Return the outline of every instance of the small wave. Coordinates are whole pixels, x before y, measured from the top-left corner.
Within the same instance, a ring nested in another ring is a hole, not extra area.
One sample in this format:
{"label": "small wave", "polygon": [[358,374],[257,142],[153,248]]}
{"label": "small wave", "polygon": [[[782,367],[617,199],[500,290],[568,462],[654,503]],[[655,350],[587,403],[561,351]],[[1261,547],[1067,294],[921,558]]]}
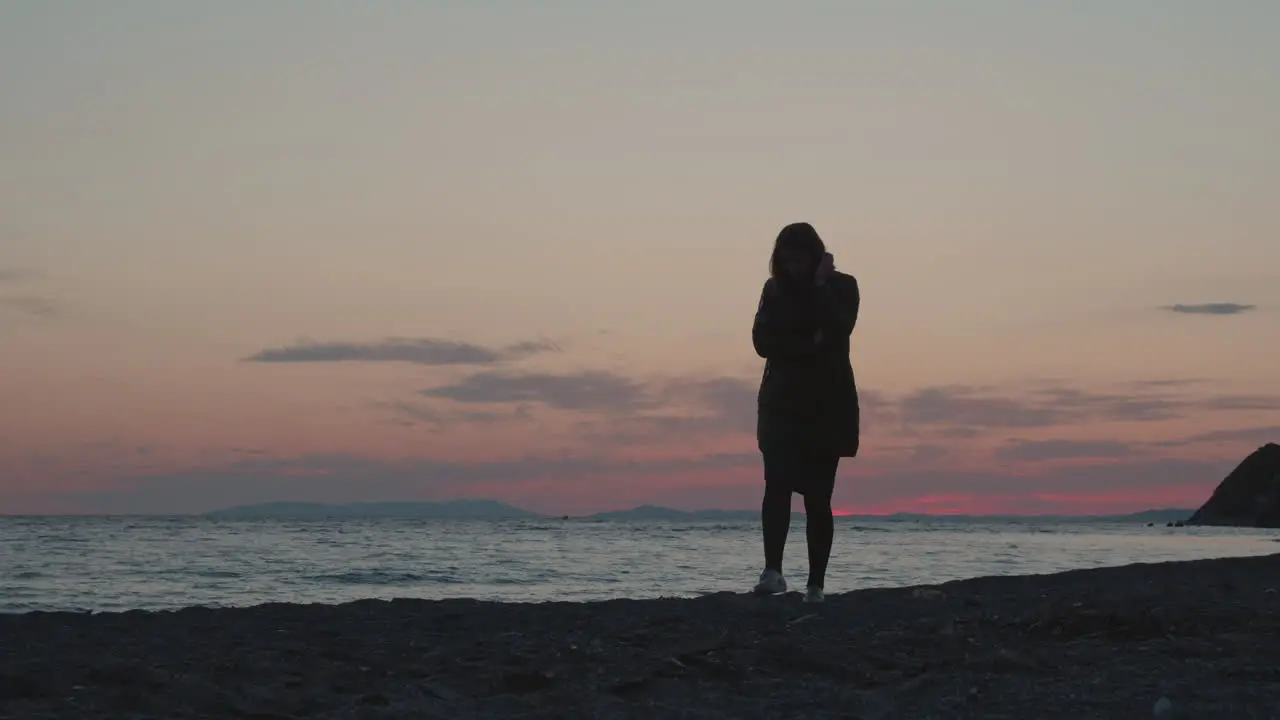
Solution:
{"label": "small wave", "polygon": [[341,573],[314,575],[304,579],[320,583],[333,583],[347,585],[402,585],[425,584],[459,584],[461,580],[451,575],[435,574],[424,574],[405,572],[373,571],[350,571]]}
{"label": "small wave", "polygon": [[202,570],[194,573],[197,577],[213,579],[235,579],[243,577],[243,574],[239,572],[226,570]]}
{"label": "small wave", "polygon": [[546,581],[539,577],[527,577],[523,578],[511,577],[500,577],[489,580],[488,584],[503,586],[515,586],[538,585]]}
{"label": "small wave", "polygon": [[48,577],[43,573],[36,571],[21,571],[12,575],[11,578],[17,580],[30,580]]}
{"label": "small wave", "polygon": [[[239,579],[244,577],[243,573],[230,570],[193,568],[183,567],[169,567],[152,570],[144,570],[135,574],[157,577],[187,579],[191,578],[208,579]],[[130,567],[142,567],[142,563],[129,563]]]}

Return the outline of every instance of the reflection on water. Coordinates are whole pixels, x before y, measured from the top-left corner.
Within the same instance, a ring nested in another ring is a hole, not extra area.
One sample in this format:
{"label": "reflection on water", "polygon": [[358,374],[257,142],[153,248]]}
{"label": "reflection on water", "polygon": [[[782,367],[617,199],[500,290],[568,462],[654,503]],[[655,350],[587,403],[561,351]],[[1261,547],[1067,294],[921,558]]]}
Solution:
{"label": "reflection on water", "polygon": [[[755,522],[462,521],[395,519],[308,521],[234,521],[193,518],[0,518],[0,612],[61,609],[106,610],[245,605],[271,601],[336,602],[365,598],[452,597],[526,601],[690,596],[707,592],[747,589],[759,571],[760,540]],[[932,583],[991,574],[1029,574],[1130,563],[1278,553],[1280,533],[1262,530],[1148,527],[1138,524],[945,521],[911,522],[839,520],[828,580],[829,593],[868,587]],[[803,578],[805,563],[803,519],[793,522],[786,574]]]}

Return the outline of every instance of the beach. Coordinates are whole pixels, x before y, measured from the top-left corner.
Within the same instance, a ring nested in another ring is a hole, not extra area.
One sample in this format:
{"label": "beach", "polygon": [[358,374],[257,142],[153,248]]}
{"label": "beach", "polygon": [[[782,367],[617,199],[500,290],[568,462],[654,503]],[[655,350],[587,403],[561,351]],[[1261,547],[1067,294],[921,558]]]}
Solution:
{"label": "beach", "polygon": [[1151,717],[1158,710],[1169,717],[1271,718],[1280,716],[1280,669],[1274,661],[1280,637],[1280,554],[1258,557],[1143,564],[1033,576],[976,578],[929,586],[863,590],[831,595],[823,605],[805,605],[796,594],[763,598],[728,592],[687,599],[504,603],[463,600],[368,600],[336,605],[265,604],[252,607],[116,613],[35,613],[0,615],[0,718],[434,718],[776,718],[780,717],[945,718]]}

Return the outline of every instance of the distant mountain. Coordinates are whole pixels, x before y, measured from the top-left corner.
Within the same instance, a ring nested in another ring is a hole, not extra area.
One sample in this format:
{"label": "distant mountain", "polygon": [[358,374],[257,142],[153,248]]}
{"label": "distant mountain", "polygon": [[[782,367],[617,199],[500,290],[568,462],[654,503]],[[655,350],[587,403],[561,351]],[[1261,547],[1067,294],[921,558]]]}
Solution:
{"label": "distant mountain", "polygon": [[1280,528],[1280,444],[1268,443],[1249,455],[1217,486],[1209,499],[1186,522],[1190,525]]}
{"label": "distant mountain", "polygon": [[868,519],[875,519],[905,521],[930,521],[947,520],[981,522],[1004,521],[1036,521],[1043,522],[1048,521],[1068,523],[1073,522],[1085,523],[1089,522],[1146,523],[1159,523],[1183,521],[1193,513],[1188,509],[1154,509],[1127,514],[1099,515],[1073,515],[1039,514],[1018,515],[1014,514],[966,515],[947,515],[902,513],[878,516],[858,516]]}
{"label": "distant mountain", "polygon": [[653,520],[676,521],[701,520],[719,520],[726,521],[758,518],[759,511],[737,510],[711,510],[685,511],[650,505],[643,505],[627,510],[609,511],[588,515],[583,519],[600,520]]}
{"label": "distant mountain", "polygon": [[1100,519],[1128,522],[1137,522],[1161,524],[1172,522],[1184,522],[1191,517],[1194,511],[1187,509],[1154,509],[1125,515],[1109,516],[1104,516]]}
{"label": "distant mountain", "polygon": [[[958,522],[1024,521],[1029,520],[1067,522],[1106,522],[1163,523],[1185,521],[1194,511],[1187,509],[1154,509],[1135,513],[1111,515],[948,515],[905,513],[882,515],[849,515],[844,518],[866,521],[935,522],[942,520]],[[711,510],[685,511],[653,505],[643,505],[632,509],[597,513],[581,518],[591,520],[654,521],[680,521],[703,520],[734,521],[759,519],[759,510]]]}
{"label": "distant mountain", "polygon": [[515,519],[541,517],[537,514],[492,500],[459,500],[444,502],[362,502],[346,504],[332,504],[305,502],[274,502],[225,508],[206,513],[206,517],[231,519],[271,518],[391,518],[476,519]]}
{"label": "distant mountain", "polygon": [[[442,502],[361,502],[345,504],[282,501],[231,507],[204,513],[205,517],[231,519],[275,518],[304,519],[339,518],[511,519],[532,519],[546,516],[492,500],[458,500]],[[928,522],[1054,521],[1059,522],[1134,522],[1162,524],[1183,521],[1192,515],[1192,510],[1174,509],[1158,509],[1123,515],[1087,516],[1052,515],[938,515],[907,513],[887,515],[851,515],[844,518],[865,521]],[[642,505],[631,509],[602,512],[574,518],[581,520],[612,521],[646,521],[669,522],[710,521],[728,522],[758,520],[758,510],[705,510],[687,511],[652,505]]]}

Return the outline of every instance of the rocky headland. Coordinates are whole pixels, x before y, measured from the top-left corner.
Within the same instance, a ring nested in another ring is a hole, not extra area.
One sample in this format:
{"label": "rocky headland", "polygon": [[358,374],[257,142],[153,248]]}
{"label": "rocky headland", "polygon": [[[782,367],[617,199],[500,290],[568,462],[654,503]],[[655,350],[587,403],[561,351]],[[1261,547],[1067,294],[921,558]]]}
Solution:
{"label": "rocky headland", "polygon": [[1268,443],[1246,457],[1217,487],[1208,501],[1193,514],[1186,524],[1190,525],[1280,528],[1280,444]]}

